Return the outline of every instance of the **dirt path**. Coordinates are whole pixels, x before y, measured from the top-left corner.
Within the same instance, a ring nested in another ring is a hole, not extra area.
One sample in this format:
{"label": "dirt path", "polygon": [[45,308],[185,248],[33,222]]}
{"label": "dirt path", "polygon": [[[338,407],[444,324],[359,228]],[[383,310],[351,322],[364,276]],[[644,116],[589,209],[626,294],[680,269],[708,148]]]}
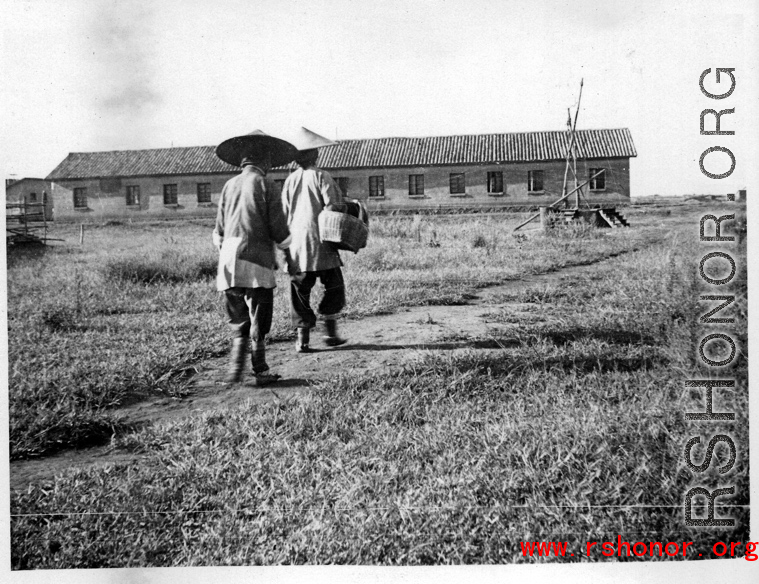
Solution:
{"label": "dirt path", "polygon": [[[190,387],[192,394],[184,399],[163,398],[145,401],[119,410],[117,414],[127,423],[155,423],[235,405],[247,400],[262,402],[281,399],[306,391],[312,383],[330,378],[337,372],[361,374],[366,372],[401,366],[421,350],[497,350],[511,338],[510,331],[517,325],[506,325],[488,321],[488,314],[505,305],[515,314],[528,308],[515,302],[503,302],[504,295],[512,296],[535,285],[555,284],[563,278],[597,269],[597,263],[588,265],[569,267],[545,274],[523,278],[480,290],[467,304],[458,306],[426,306],[401,309],[394,314],[369,317],[356,321],[340,322],[340,334],[350,342],[338,348],[325,348],[319,330],[312,332],[312,347],[320,350],[310,354],[295,354],[293,342],[274,343],[268,347],[267,360],[273,371],[282,375],[282,379],[272,386],[261,388],[245,382],[230,386],[223,383],[228,357],[210,360],[196,366],[197,372]],[[61,453],[41,459],[15,461],[10,464],[11,489],[25,489],[29,484],[47,480],[69,469],[139,461],[141,455],[115,450],[109,446]],[[601,261],[610,261],[614,256]]]}

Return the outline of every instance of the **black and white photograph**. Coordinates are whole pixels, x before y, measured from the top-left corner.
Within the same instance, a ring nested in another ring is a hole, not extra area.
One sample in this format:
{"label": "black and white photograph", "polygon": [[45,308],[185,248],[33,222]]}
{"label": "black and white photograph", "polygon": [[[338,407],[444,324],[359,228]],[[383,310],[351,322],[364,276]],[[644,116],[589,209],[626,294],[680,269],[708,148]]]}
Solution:
{"label": "black and white photograph", "polygon": [[749,507],[756,490],[756,389],[749,391],[749,303],[758,278],[748,263],[759,188],[759,3],[738,1],[390,0],[374,4],[357,0],[7,0],[1,4],[0,166],[5,192],[0,360],[1,568],[6,582],[408,581],[759,582],[759,529]]}

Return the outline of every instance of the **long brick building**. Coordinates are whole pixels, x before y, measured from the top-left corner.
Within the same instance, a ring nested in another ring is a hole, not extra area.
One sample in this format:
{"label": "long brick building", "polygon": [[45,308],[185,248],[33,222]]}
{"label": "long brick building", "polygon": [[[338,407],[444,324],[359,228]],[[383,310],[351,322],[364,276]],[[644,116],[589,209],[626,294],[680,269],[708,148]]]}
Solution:
{"label": "long brick building", "polygon": [[[390,138],[346,140],[320,151],[319,166],[329,170],[349,197],[366,200],[371,208],[414,208],[459,205],[476,206],[534,206],[552,202],[560,196],[565,173],[566,131],[536,132],[413,138]],[[56,219],[82,220],[102,218],[213,215],[224,182],[240,171],[216,158],[213,146],[82,153],[70,153],[45,179],[53,184],[51,190]],[[637,155],[629,129],[578,130],[576,140],[577,171],[580,182],[603,170],[581,193],[588,202],[623,202],[630,198],[629,160]],[[288,173],[288,168],[272,169],[269,176],[281,185]],[[570,172],[569,185],[574,186],[574,178]]]}

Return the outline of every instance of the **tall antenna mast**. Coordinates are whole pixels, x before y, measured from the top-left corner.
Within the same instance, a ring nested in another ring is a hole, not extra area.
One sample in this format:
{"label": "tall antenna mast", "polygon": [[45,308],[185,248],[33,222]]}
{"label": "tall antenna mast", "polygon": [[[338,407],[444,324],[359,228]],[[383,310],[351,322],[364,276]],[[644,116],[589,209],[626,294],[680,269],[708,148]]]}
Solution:
{"label": "tall antenna mast", "polygon": [[[579,196],[578,181],[576,165],[576,157],[574,147],[576,136],[576,128],[583,88],[584,80],[581,78],[580,90],[574,121],[572,121],[570,109],[568,109],[567,129],[569,134],[569,139],[565,157],[565,164],[566,162],[562,192],[562,197],[565,197],[567,193],[567,185],[568,173],[571,168],[575,180],[576,208],[579,208]],[[570,166],[570,157],[573,163]]]}
{"label": "tall antenna mast", "polygon": [[[567,133],[569,137],[568,143],[569,145],[565,154],[565,169],[563,181],[562,192],[562,197],[566,196],[568,174],[569,168],[569,154],[571,146],[572,134],[572,120],[571,113],[569,108],[567,108],[567,112],[568,116],[566,125],[567,127]],[[566,207],[566,201],[563,206]]]}
{"label": "tall antenna mast", "polygon": [[[576,163],[577,159],[574,148],[576,140],[576,129],[584,81],[581,78],[580,92],[575,113],[574,120],[572,120],[571,112],[568,107],[567,130],[569,137],[565,154],[565,166],[564,181],[562,189],[562,197],[547,207],[542,207],[539,213],[533,215],[516,227],[515,232],[536,219],[541,218],[541,224],[545,216],[546,220],[545,225],[550,226],[553,221],[548,214],[557,210],[560,203],[566,207],[566,200],[575,193],[576,198],[575,209],[568,209],[564,211],[564,219],[571,221],[583,216],[579,213],[580,199],[580,194],[583,188],[588,185],[597,177],[603,175],[604,169],[599,169],[580,183],[577,174]],[[599,209],[596,216],[596,221],[603,221],[610,227],[629,226],[628,222],[612,208]],[[568,173],[571,168],[575,178],[575,188],[567,193],[567,185]]]}
{"label": "tall antenna mast", "polygon": [[[577,190],[578,184],[576,158],[574,147],[576,132],[576,128],[579,112],[584,81],[581,77],[580,89],[573,127],[572,130],[572,138],[573,136],[572,145],[573,171],[575,182],[575,187]],[[578,189],[576,193],[576,203],[575,207],[579,209],[580,203],[580,190]]]}

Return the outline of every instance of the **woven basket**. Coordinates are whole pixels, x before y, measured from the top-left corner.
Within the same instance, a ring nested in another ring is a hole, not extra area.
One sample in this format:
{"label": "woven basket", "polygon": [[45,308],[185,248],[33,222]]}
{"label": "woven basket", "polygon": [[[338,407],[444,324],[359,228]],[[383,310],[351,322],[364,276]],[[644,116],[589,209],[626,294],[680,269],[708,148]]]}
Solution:
{"label": "woven basket", "polygon": [[366,247],[368,236],[368,227],[363,221],[346,213],[342,213],[333,211],[323,210],[318,217],[319,232],[321,241],[325,242],[329,242],[339,249],[352,251],[356,253],[361,249]]}

